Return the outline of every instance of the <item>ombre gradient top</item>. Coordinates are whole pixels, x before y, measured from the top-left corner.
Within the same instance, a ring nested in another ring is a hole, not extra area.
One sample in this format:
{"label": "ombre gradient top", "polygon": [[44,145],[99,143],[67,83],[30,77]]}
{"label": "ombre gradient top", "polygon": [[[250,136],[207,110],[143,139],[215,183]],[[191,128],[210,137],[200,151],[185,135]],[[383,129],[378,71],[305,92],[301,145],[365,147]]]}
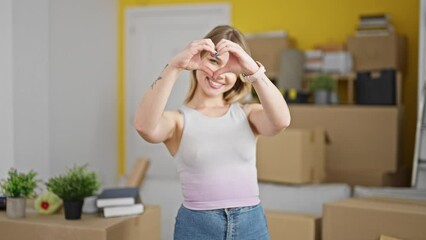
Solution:
{"label": "ombre gradient top", "polygon": [[245,112],[238,103],[233,103],[222,117],[208,117],[195,110],[182,105],[180,110],[184,117],[184,128],[179,148],[174,157],[180,178],[184,200],[183,205],[187,208],[195,210],[207,210],[255,205],[260,202],[256,166],[256,138],[251,129]]}

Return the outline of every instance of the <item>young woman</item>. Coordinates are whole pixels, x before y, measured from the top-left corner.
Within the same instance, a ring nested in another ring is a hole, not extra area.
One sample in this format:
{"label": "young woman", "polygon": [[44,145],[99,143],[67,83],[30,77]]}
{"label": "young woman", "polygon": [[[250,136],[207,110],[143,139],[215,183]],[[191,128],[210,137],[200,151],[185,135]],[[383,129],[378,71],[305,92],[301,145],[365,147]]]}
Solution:
{"label": "young woman", "polygon": [[[254,239],[259,240],[270,239],[263,210],[259,198],[256,164],[256,135],[274,135],[290,125],[290,115],[287,105],[281,93],[267,77],[263,66],[251,58],[243,34],[231,26],[217,26],[202,39],[193,41],[170,61],[143,97],[136,112],[135,127],[142,138],[151,143],[164,143],[176,162],[180,178],[184,200],[176,218],[174,239],[178,240],[203,239]],[[192,72],[191,86],[184,104],[180,109],[173,111],[164,111],[167,101],[179,75],[184,69]],[[253,85],[261,103],[239,104],[251,90]]]}

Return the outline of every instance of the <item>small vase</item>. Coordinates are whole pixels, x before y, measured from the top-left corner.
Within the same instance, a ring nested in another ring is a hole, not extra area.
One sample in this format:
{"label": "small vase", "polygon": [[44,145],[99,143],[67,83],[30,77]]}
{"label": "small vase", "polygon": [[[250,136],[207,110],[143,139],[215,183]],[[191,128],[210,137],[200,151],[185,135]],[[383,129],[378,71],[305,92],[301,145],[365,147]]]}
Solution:
{"label": "small vase", "polygon": [[329,101],[330,99],[330,104],[338,104],[339,102],[339,98],[337,93],[335,92],[330,92],[330,97]]}
{"label": "small vase", "polygon": [[314,92],[314,103],[318,105],[322,105],[329,104],[330,102],[330,92],[328,90],[324,89],[319,89]]}
{"label": "small vase", "polygon": [[68,220],[77,220],[81,219],[82,209],[84,200],[67,201],[69,200],[65,201],[64,202],[65,219]]}
{"label": "small vase", "polygon": [[26,203],[26,199],[24,198],[12,198],[8,197],[7,199],[6,214],[8,217],[13,218],[23,218],[25,217]]}

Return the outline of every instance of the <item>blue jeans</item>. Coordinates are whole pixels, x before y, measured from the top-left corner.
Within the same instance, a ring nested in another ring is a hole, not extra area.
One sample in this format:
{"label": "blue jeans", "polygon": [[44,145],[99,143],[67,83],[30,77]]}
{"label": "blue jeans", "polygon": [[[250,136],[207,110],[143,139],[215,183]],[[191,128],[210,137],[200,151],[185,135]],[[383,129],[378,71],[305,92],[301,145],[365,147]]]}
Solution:
{"label": "blue jeans", "polygon": [[183,206],[180,207],[176,218],[174,234],[174,240],[268,240],[270,239],[263,207],[259,204],[254,206],[231,208],[212,210],[194,210],[188,209]]}

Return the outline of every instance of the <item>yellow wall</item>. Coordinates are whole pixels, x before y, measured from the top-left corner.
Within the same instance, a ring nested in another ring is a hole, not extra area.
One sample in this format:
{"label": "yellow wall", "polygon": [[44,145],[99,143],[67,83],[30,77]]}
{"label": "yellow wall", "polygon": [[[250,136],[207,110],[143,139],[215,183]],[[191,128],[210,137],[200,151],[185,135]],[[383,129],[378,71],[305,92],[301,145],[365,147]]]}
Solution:
{"label": "yellow wall", "polygon": [[[330,42],[345,42],[348,36],[352,35],[358,22],[358,15],[367,13],[386,12],[392,16],[392,21],[397,31],[407,36],[408,48],[408,65],[406,75],[403,80],[403,102],[406,108],[403,126],[403,162],[411,166],[413,154],[417,105],[417,74],[418,52],[418,35],[419,1],[415,0],[321,0],[307,0],[303,1],[297,0],[266,0],[258,1],[236,0],[222,1],[232,5],[232,24],[243,32],[254,32],[274,30],[286,30],[296,42],[296,46],[301,49],[309,49],[318,44]],[[119,23],[120,39],[119,53],[120,59],[118,88],[120,97],[119,118],[119,134],[120,142],[119,157],[122,167],[120,171],[123,171],[125,155],[124,150],[124,94],[123,46],[123,9],[129,6],[141,6],[188,3],[211,3],[219,1],[183,0],[154,0],[150,1],[136,0],[121,0],[119,10]]]}

